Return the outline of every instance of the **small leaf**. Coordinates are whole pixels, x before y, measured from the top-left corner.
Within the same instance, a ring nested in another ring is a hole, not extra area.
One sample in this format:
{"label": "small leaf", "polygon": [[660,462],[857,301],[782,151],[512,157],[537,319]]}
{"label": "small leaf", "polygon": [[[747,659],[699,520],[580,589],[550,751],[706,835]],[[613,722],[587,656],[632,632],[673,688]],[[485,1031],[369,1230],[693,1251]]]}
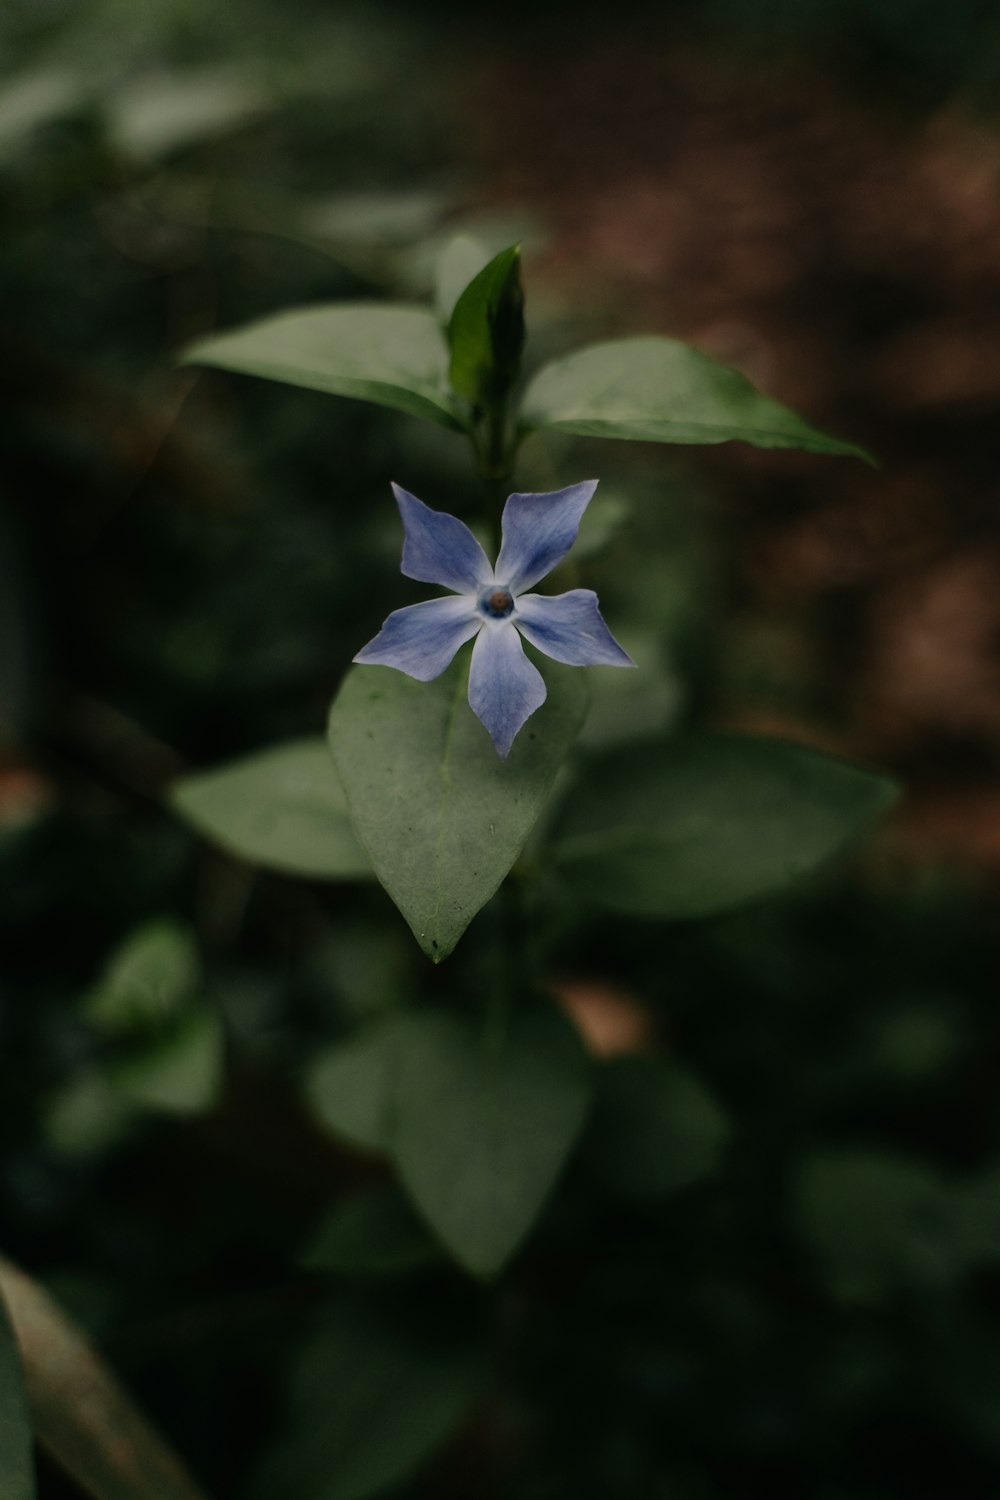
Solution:
{"label": "small leaf", "polygon": [[128,1033],[160,1026],[177,1016],[193,997],[201,982],[201,965],[197,948],[189,930],[182,923],[166,918],[149,922],[132,932],[114,954],[97,984],[85,1001],[84,1012],[90,1022],[110,1033]]}
{"label": "small leaf", "polygon": [[762,448],[791,448],[813,453],[851,455],[872,461],[863,448],[828,436],[807,424],[790,409],[760,394],[744,376],[676,340],[650,336],[591,345],[547,364],[532,378],[523,400],[522,421],[526,428],[549,428],[585,436],[673,443],[710,444],[739,439]]}
{"label": "small leaf", "polygon": [[186,349],[181,362],[214,366],[394,408],[456,430],[464,430],[464,418],[447,385],[447,348],[432,312],[398,304],[322,304],[279,314],[239,329],[207,338]]}
{"label": "small leaf", "polygon": [[174,785],[169,796],[175,810],[198,830],[238,856],[277,871],[305,876],[347,879],[364,878],[371,874],[370,864],[353,833],[344,796],[328,747],[322,740],[303,739],[267,749],[208,772],[186,778]]}
{"label": "small leaf", "polygon": [[[176,1457],[142,1415],[90,1343],[41,1287],[8,1261],[0,1257],[0,1285],[20,1347],[33,1425],[38,1441],[87,1494],[98,1500],[202,1500],[202,1496]],[[5,1453],[0,1451],[0,1473]]]}
{"label": "small leaf", "polygon": [[402,912],[427,956],[438,962],[450,953],[473,917],[493,895],[519,853],[546,800],[557,771],[578,732],[585,713],[587,690],[581,671],[542,663],[549,698],[520,732],[507,759],[501,759],[466,701],[468,664],[460,660],[433,683],[421,683],[393,669],[361,666],[350,670],[330,711],[329,738],[359,838],[367,849],[378,878]]}
{"label": "small leaf", "polygon": [[500,252],[475,276],[458,298],[448,324],[448,340],[451,351],[449,375],[452,387],[458,394],[478,404],[489,405],[504,396],[517,377],[525,335],[519,247],[514,246]]}
{"label": "small leaf", "polygon": [[592,1159],[608,1187],[628,1197],[652,1198],[676,1191],[717,1171],[730,1131],[726,1117],[711,1094],[695,1076],[675,1064],[654,1057],[634,1056],[611,1059],[600,1068],[597,1077],[597,1097],[590,1135]]}
{"label": "small leaf", "polygon": [[671,920],[698,918],[722,912],[783,889],[834,855],[895,800],[896,788],[886,777],[795,744],[754,737],[703,734],[655,741],[610,752],[594,760],[556,823],[549,855],[573,888],[592,903],[615,911]]}
{"label": "small leaf", "polygon": [[442,1248],[397,1188],[389,1187],[360,1193],[337,1204],[321,1222],[300,1258],[300,1264],[307,1269],[350,1274],[397,1274],[425,1267],[443,1260]]}
{"label": "small leaf", "polygon": [[424,1464],[455,1430],[481,1395],[485,1373],[481,1352],[474,1343],[449,1339],[439,1318],[401,1315],[389,1318],[361,1305],[342,1306],[322,1315],[295,1359],[290,1390],[290,1414],[283,1442],[265,1465],[256,1493],[264,1500],[280,1496],[296,1500],[366,1500],[400,1481]]}
{"label": "small leaf", "polygon": [[430,1224],[460,1262],[478,1276],[494,1275],[524,1240],[541,1211],[582,1127],[590,1095],[589,1066],[577,1034],[561,1015],[548,1009],[517,1014],[502,1035],[487,1034],[469,1018],[443,1013],[413,1015],[397,1057],[392,1116],[392,1152],[403,1183]]}
{"label": "small leaf", "polygon": [[0,1494],[7,1500],[33,1500],[36,1494],[32,1441],[20,1354],[2,1299],[0,1299]]}
{"label": "small leaf", "polygon": [[336,1134],[357,1145],[376,1151],[386,1150],[389,1144],[390,1102],[396,1055],[407,1024],[405,1015],[394,1014],[366,1027],[345,1042],[329,1049],[315,1061],[306,1078],[304,1088],[306,1101],[323,1124]]}
{"label": "small leaf", "polygon": [[144,1048],[140,1054],[109,1066],[107,1076],[111,1089],[130,1104],[173,1114],[200,1113],[213,1107],[219,1098],[223,1074],[223,1034],[218,1018],[205,1008],[185,1017],[164,1036]]}

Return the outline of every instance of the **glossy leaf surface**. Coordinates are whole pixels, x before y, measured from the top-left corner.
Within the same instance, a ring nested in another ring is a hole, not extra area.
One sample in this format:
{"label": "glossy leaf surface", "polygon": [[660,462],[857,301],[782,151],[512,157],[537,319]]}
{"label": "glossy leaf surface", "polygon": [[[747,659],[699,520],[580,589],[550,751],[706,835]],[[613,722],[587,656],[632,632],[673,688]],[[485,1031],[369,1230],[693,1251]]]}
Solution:
{"label": "glossy leaf surface", "polygon": [[421,308],[401,305],[347,303],[317,305],[285,312],[238,329],[210,336],[189,347],[182,356],[184,363],[208,365],[394,408],[453,429],[464,427],[462,412],[447,388],[447,348],[433,313]]}
{"label": "glossy leaf surface", "polygon": [[330,742],[358,836],[370,855],[376,874],[405,917],[424,951],[437,962],[450,953],[472,918],[492,896],[514,862],[543,807],[558,770],[582,724],[588,695],[582,672],[540,662],[549,697],[520,732],[507,759],[501,759],[466,701],[468,668],[465,653],[437,680],[424,684],[388,667],[354,667],[348,674],[330,711]]}
{"label": "glossy leaf surface", "polygon": [[528,428],[551,428],[584,436],[690,444],[713,444],[738,439],[762,448],[789,448],[814,453],[868,457],[863,449],[815,430],[789,408],[764,396],[740,373],[721,364],[678,340],[647,336],[590,345],[545,365],[532,379],[523,398],[522,420]]}

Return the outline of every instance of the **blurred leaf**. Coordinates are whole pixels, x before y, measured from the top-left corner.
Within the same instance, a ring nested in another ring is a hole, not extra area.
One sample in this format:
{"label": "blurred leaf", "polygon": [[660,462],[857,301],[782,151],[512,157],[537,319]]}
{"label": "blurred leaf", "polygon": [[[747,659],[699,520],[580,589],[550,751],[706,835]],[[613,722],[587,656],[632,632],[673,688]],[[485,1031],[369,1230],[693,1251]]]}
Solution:
{"label": "blurred leaf", "polygon": [[678,341],[653,336],[632,338],[589,346],[547,364],[530,381],[523,400],[522,420],[528,428],[549,428],[590,437],[704,444],[741,440],[763,448],[789,448],[816,453],[852,455],[871,461],[863,449],[820,433],[786,407],[761,395],[745,377]]}
{"label": "blurred leaf", "polygon": [[950,1276],[958,1264],[949,1245],[949,1206],[946,1191],[937,1174],[917,1162],[891,1153],[871,1150],[845,1150],[816,1153],[801,1164],[794,1187],[795,1212],[801,1232],[821,1256],[837,1293],[851,1301],[877,1300],[899,1284],[923,1286]]}
{"label": "blurred leaf", "polygon": [[0,1493],[4,1500],[34,1500],[36,1490],[34,1474],[33,1445],[20,1355],[4,1304],[0,1298]]}
{"label": "blurred leaf", "polygon": [[590,1133],[592,1159],[608,1187],[630,1197],[645,1198],[671,1193],[717,1171],[731,1131],[726,1117],[707,1088],[687,1070],[658,1058],[643,1056],[624,1056],[605,1063],[597,1073],[595,1110]]}
{"label": "blurred leaf", "polygon": [[443,1260],[443,1250],[397,1187],[387,1187],[364,1192],[343,1200],[332,1209],[317,1228],[300,1258],[300,1264],[308,1269],[351,1274],[395,1274],[421,1268]]}
{"label": "blurred leaf", "polygon": [[99,1154],[117,1143],[127,1134],[135,1119],[135,1107],[114,1089],[105,1071],[93,1066],[81,1071],[44,1100],[42,1108],[42,1130],[44,1138],[57,1151],[65,1155],[83,1157]]}
{"label": "blurred leaf", "polygon": [[572,548],[572,562],[575,567],[581,561],[598,556],[605,551],[629,520],[633,512],[633,505],[627,500],[612,493],[598,494],[588,506],[582,519],[578,536]]}
{"label": "blurred leaf", "polygon": [[42,1288],[9,1262],[0,1258],[0,1291],[5,1299],[20,1348],[33,1427],[39,1442],[93,1500],[203,1500],[179,1461],[137,1409],[92,1346]]}
{"label": "blurred leaf", "polygon": [[73,111],[83,103],[91,89],[86,79],[76,73],[57,67],[42,66],[36,69],[5,79],[0,84],[0,160],[13,157],[33,131]]}
{"label": "blurred leaf", "polygon": [[403,1181],[418,1207],[461,1263],[478,1276],[493,1276],[514,1253],[537,1219],[582,1126],[590,1096],[589,1066],[577,1033],[558,1012],[548,1009],[516,1014],[503,1031],[488,1031],[465,1017],[445,1013],[412,1015],[397,1056],[392,1118],[392,1153]]}
{"label": "blurred leaf", "polygon": [[209,772],[186,778],[173,785],[169,798],[175,810],[202,833],[241,858],[281,872],[314,877],[352,879],[369,877],[371,866],[352,831],[342,788],[327,745],[321,740],[303,739],[261,751]]}
{"label": "blurred leaf", "polygon": [[222,1084],[224,1051],[222,1030],[218,1017],[209,1010],[200,1010],[182,1018],[168,1034],[146,1045],[142,1053],[109,1066],[108,1077],[112,1089],[130,1103],[145,1108],[179,1114],[197,1113],[210,1109],[218,1100]]}
{"label": "blurred leaf", "polygon": [[329,723],[330,742],[358,834],[368,850],[377,875],[411,927],[424,952],[437,963],[451,952],[472,918],[493,895],[516,858],[540,812],[559,768],[580,728],[586,708],[587,690],[582,673],[546,662],[542,666],[549,698],[520,732],[507,759],[500,758],[466,701],[468,662],[461,660],[431,683],[417,682],[396,669],[357,666],[348,673],[332,706]]}
{"label": "blurred leaf", "polygon": [[391,407],[456,430],[464,430],[464,418],[447,385],[447,348],[434,315],[423,309],[391,304],[323,304],[280,314],[234,331],[209,337],[187,348],[181,362],[209,365]]}
{"label": "blurred leaf", "polygon": [[175,1018],[194,996],[201,982],[201,963],[193,937],[184,925],[168,917],[147,922],[131,933],[114,954],[97,984],[85,1001],[84,1012],[90,1022],[108,1032],[127,1033],[159,1026]]}
{"label": "blurred leaf", "polygon": [[953,1185],[951,1191],[951,1219],[957,1248],[970,1262],[990,1262],[1000,1259],[1000,1163],[994,1163],[984,1171]]}
{"label": "blurred leaf", "polygon": [[556,822],[550,856],[573,888],[593,903],[615,911],[675,920],[704,917],[733,908],[786,887],[835,854],[893,801],[897,790],[887,778],[798,745],[754,737],[702,734],[662,740],[613,751],[593,761]]}
{"label": "blurred leaf", "polygon": [[662,662],[663,642],[651,631],[615,628],[615,637],[636,664],[638,671],[594,672],[591,685],[592,702],[580,739],[580,746],[600,750],[668,730],[679,716],[684,688],[679,676],[668,671]]}
{"label": "blurred leaf", "polygon": [[449,319],[447,334],[451,355],[449,377],[453,390],[476,404],[488,405],[504,396],[517,377],[525,335],[519,247],[514,246],[501,251],[478,273],[460,294]]}
{"label": "blurred leaf", "polygon": [[350,1141],[369,1149],[379,1151],[388,1149],[390,1100],[397,1050],[405,1034],[406,1016],[396,1014],[367,1026],[347,1041],[329,1049],[314,1062],[305,1080],[304,1091],[307,1102],[326,1127]]}
{"label": "blurred leaf", "polygon": [[410,187],[404,189],[345,193],[311,204],[303,216],[305,227],[313,233],[342,244],[370,246],[380,251],[387,245],[408,245],[431,232],[451,206],[452,194],[425,187]]}
{"label": "blurred leaf", "polygon": [[359,1306],[345,1306],[322,1318],[296,1356],[291,1377],[290,1414],[280,1446],[267,1463],[255,1492],[263,1500],[366,1500],[405,1478],[430,1458],[460,1424],[483,1390],[484,1372],[481,1351],[470,1342],[453,1340],[430,1317],[414,1325],[405,1318],[384,1319]]}
{"label": "blurred leaf", "polygon": [[110,133],[117,147],[142,159],[155,159],[237,129],[267,109],[271,102],[259,79],[240,69],[215,67],[182,72],[145,75],[117,92],[108,105]]}
{"label": "blurred leaf", "polygon": [[435,305],[441,324],[447,326],[461,294],[478,275],[491,259],[491,251],[478,239],[468,234],[460,234],[451,239],[446,245],[440,255],[435,268]]}

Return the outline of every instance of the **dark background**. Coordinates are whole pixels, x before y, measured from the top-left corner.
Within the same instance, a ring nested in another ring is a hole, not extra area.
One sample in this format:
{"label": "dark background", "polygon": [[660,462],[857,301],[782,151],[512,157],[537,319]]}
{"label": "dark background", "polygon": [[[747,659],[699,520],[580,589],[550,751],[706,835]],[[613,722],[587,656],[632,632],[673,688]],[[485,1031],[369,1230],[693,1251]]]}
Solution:
{"label": "dark background", "polygon": [[[1000,404],[1000,145],[993,110],[1000,63],[1000,22],[992,6],[877,3],[694,4],[586,12],[514,4],[473,26],[459,7],[253,3],[8,4],[0,15],[0,1202],[1,1247],[44,1281],[90,1331],[214,1496],[251,1493],[265,1452],[293,1426],[284,1374],[327,1297],[358,1297],[391,1321],[432,1305],[443,1329],[483,1325],[495,1372],[487,1396],[442,1458],[399,1490],[413,1496],[801,1497],[994,1496],[1000,1484],[1000,1259],[996,881],[1000,860],[1000,564],[995,442]],[[314,1052],[397,998],[477,982],[461,953],[433,978],[383,895],[261,876],[202,845],[163,805],[170,778],[295,734],[316,733],[348,660],[403,594],[387,483],[394,477],[445,510],[467,508],[472,471],[457,441],[401,416],[280,386],[174,367],[191,337],[302,301],[426,294],[436,248],[465,227],[523,245],[533,359],[585,338],[652,331],[691,340],[826,428],[871,447],[882,467],[787,454],[595,444],[525,453],[532,480],[597,472],[627,500],[629,519],[602,564],[601,597],[655,630],[667,668],[658,686],[672,719],[780,733],[892,768],[907,789],[900,811],[859,857],[790,900],[700,926],[571,924],[551,976],[606,1051],[651,1035],[711,1086],[734,1132],[723,1172],[660,1202],[638,1205],[596,1188],[578,1162],[525,1258],[489,1293],[444,1270],[414,1284],[333,1289],[295,1266],[317,1216],[383,1171],[324,1137],[299,1103],[297,1077]],[[117,945],[140,923],[166,914],[192,926],[228,1037],[227,1085],[212,1107],[112,1128],[82,1087],[103,1057],[80,1006]],[[46,1466],[43,1496],[77,1493]]]}

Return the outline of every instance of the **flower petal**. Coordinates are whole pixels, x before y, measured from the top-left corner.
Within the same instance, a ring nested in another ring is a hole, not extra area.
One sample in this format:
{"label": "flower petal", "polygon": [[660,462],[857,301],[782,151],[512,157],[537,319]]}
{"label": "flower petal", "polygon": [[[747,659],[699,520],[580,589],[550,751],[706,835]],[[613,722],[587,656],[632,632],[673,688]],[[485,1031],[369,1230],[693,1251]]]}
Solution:
{"label": "flower petal", "polygon": [[518,597],[514,623],[530,643],[554,660],[574,666],[599,665],[635,666],[634,662],[612,636],[599,611],[597,595],[591,590],[577,589],[556,596],[522,595]]}
{"label": "flower petal", "polygon": [[449,665],[461,645],[475,634],[483,623],[468,597],[449,597],[422,602],[393,612],[386,620],[380,632],[352,659],[358,663],[383,665],[393,667],[418,680],[429,681],[439,676]]}
{"label": "flower petal", "polygon": [[576,538],[582,516],[596,489],[598,480],[583,482],[555,492],[510,494],[506,503],[502,519],[502,547],[496,566],[495,577],[515,594],[531,586],[544,576],[566,555]]}
{"label": "flower petal", "polygon": [[515,737],[527,719],[545,700],[547,691],[540,673],[526,658],[517,632],[509,621],[485,624],[473,648],[469,685],[469,704],[488,731],[499,754],[506,758]]}
{"label": "flower petal", "polygon": [[482,548],[465,523],[448,513],[435,511],[394,483],[392,487],[402,516],[405,533],[401,572],[410,578],[442,585],[459,593],[475,593],[493,579],[493,572]]}

